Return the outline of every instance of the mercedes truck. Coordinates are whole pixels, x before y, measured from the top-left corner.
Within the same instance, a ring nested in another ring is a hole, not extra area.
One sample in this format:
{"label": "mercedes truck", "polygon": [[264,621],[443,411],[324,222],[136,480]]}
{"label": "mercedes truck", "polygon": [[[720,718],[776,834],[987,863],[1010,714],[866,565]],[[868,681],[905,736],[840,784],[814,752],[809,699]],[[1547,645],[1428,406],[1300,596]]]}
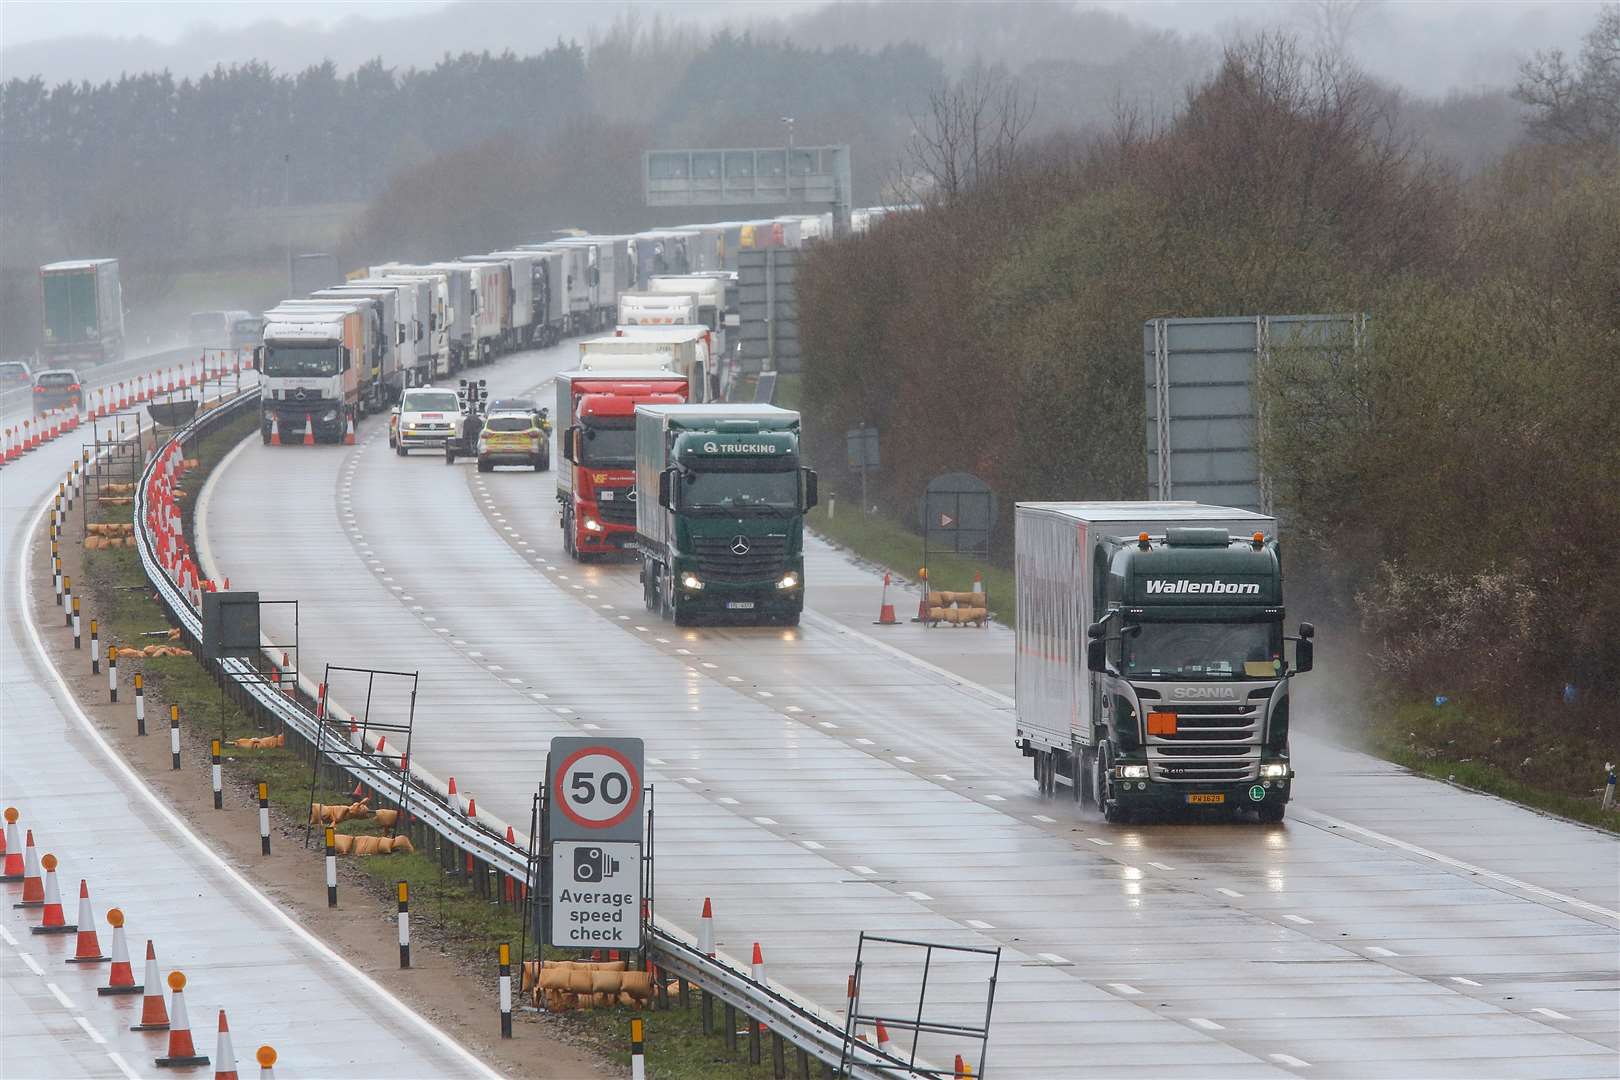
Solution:
{"label": "mercedes truck", "polygon": [[[1262,821],[1282,821],[1294,779],[1289,743],[1290,679],[1312,669],[1314,628],[1301,622],[1297,637],[1285,635],[1280,553],[1275,519],[1255,512],[1186,502],[1048,502],[1017,504],[1015,516],[1016,591],[1015,744],[1031,761],[1037,787],[1048,796],[1067,784],[1075,801],[1092,801],[1110,823],[1127,820],[1135,811],[1254,810]],[[1294,642],[1292,664],[1286,659],[1285,642]]]}

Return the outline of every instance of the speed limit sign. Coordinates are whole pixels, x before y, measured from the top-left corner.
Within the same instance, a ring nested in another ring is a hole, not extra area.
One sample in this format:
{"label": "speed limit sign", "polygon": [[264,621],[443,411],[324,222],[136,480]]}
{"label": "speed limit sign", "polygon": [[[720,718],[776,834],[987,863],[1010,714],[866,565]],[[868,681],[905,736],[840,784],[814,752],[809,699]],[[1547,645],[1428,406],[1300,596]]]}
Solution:
{"label": "speed limit sign", "polygon": [[643,742],[639,739],[559,737],[552,740],[548,769],[550,837],[554,840],[578,839],[640,841],[642,837],[642,791],[644,763]]}

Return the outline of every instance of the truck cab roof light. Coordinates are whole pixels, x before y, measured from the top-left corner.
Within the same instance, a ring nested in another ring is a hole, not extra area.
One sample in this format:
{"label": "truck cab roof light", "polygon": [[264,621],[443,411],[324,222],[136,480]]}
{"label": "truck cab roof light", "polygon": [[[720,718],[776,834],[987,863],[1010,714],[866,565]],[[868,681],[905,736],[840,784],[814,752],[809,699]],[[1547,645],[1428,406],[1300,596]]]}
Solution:
{"label": "truck cab roof light", "polygon": [[1252,541],[1255,549],[1258,550],[1262,548],[1264,543],[1264,533],[1257,531],[1252,535]]}
{"label": "truck cab roof light", "polygon": [[1138,542],[1141,549],[1146,550],[1150,548],[1150,538],[1147,532],[1139,533]]}

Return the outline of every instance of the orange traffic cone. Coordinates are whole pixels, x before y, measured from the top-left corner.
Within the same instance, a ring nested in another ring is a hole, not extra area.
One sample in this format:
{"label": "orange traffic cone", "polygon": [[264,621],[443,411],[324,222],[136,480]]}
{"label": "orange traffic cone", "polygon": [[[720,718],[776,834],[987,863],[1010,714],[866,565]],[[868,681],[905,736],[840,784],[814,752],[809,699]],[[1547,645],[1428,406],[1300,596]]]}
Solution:
{"label": "orange traffic cone", "polygon": [[238,1080],[235,1057],[225,1011],[220,1008],[218,1019],[218,1033],[215,1060],[215,1080]]}
{"label": "orange traffic cone", "polygon": [[77,945],[75,955],[67,959],[66,963],[97,963],[109,960],[108,956],[102,954],[100,947],[86,881],[81,878],[77,931]]}
{"label": "orange traffic cone", "polygon": [[110,908],[107,917],[113,929],[113,943],[108,985],[98,988],[98,994],[103,996],[120,995],[131,995],[143,992],[144,986],[134,982],[124,929],[124,916],[119,908]]}
{"label": "orange traffic cone", "polygon": [[20,814],[15,807],[10,807],[5,810],[4,850],[5,854],[3,870],[0,874],[0,882],[21,882],[24,877],[23,853],[19,840],[16,823]]}
{"label": "orange traffic cone", "polygon": [[353,416],[352,415],[347,418],[346,429],[344,439],[344,445],[355,445],[356,439],[355,429]]}
{"label": "orange traffic cone", "polygon": [[155,949],[152,941],[148,939],[146,945],[146,954],[144,971],[142,1012],[140,1024],[130,1027],[132,1031],[166,1030],[171,1026],[163,995],[163,984],[155,958]]}
{"label": "orange traffic cone", "polygon": [[31,830],[26,830],[26,842],[24,851],[25,867],[22,880],[23,888],[21,901],[13,905],[17,908],[30,908],[42,906],[44,901],[43,882]]}
{"label": "orange traffic cone", "polygon": [[209,1064],[209,1058],[196,1054],[189,1026],[189,1021],[183,995],[186,978],[181,971],[173,971],[167,976],[171,992],[173,1014],[171,1022],[167,1056],[153,1059],[157,1067],[183,1067]]}
{"label": "orange traffic cone", "polygon": [[41,861],[45,871],[44,882],[43,919],[40,925],[31,928],[32,932],[38,934],[63,934],[76,932],[78,926],[66,924],[60,900],[55,871],[58,861],[54,855],[46,852]]}
{"label": "orange traffic cone", "polygon": [[891,1041],[885,1025],[879,1020],[876,1024],[876,1043],[878,1051],[886,1053],[890,1051],[891,1047]]}
{"label": "orange traffic cone", "polygon": [[453,811],[459,816],[465,817],[465,809],[459,797],[455,778],[451,775],[448,779],[447,792],[447,800],[450,804]]}
{"label": "orange traffic cone", "polygon": [[891,582],[891,575],[886,571],[883,580],[883,591],[880,606],[880,616],[874,625],[897,625],[897,620],[893,604],[887,600],[887,592]]}
{"label": "orange traffic cone", "polygon": [[306,413],[306,427],[304,431],[303,441],[303,445],[307,446],[311,446],[315,445],[315,440],[313,428],[312,413]]}
{"label": "orange traffic cone", "polygon": [[751,974],[754,981],[763,985],[768,981],[760,943],[754,942],[751,966]]}
{"label": "orange traffic cone", "polygon": [[699,951],[712,959],[715,955],[713,914],[710,897],[705,897],[700,919],[699,934]]}
{"label": "orange traffic cone", "polygon": [[983,595],[984,591],[982,577],[982,572],[975,571],[971,592],[975,594]]}
{"label": "orange traffic cone", "polygon": [[277,415],[272,414],[272,422],[270,432],[270,439],[269,444],[273,446],[278,446],[282,445]]}

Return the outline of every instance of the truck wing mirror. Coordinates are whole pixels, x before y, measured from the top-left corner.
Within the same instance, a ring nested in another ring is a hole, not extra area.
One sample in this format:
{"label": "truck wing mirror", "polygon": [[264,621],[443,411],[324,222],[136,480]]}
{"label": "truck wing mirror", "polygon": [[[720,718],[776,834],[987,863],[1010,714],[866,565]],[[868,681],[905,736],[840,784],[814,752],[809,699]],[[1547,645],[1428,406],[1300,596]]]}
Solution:
{"label": "truck wing mirror", "polygon": [[817,473],[812,469],[803,467],[804,490],[802,511],[807,512],[818,504],[818,480]]}
{"label": "truck wing mirror", "polygon": [[672,509],[672,497],[674,482],[674,470],[665,470],[659,474],[658,489],[658,502],[660,507]]}
{"label": "truck wing mirror", "polygon": [[561,450],[561,455],[566,462],[574,463],[577,457],[575,446],[576,428],[570,427],[565,429],[560,440]]}
{"label": "truck wing mirror", "polygon": [[1299,636],[1301,640],[1308,641],[1314,639],[1315,633],[1314,623],[1300,622]]}
{"label": "truck wing mirror", "polygon": [[341,371],[349,371],[352,367],[352,355],[350,350],[346,346],[341,350]]}
{"label": "truck wing mirror", "polygon": [[1304,636],[1302,626],[1302,635],[1300,640],[1296,643],[1294,673],[1301,674],[1312,670],[1314,662],[1314,644],[1309,638]]}
{"label": "truck wing mirror", "polygon": [[[1106,656],[1106,642],[1100,637],[1093,637],[1088,641],[1087,650],[1087,667],[1090,672],[1097,673],[1106,673],[1107,669]],[[1094,629],[1098,624],[1093,624]]]}
{"label": "truck wing mirror", "polygon": [[252,369],[258,373],[263,370],[263,346],[258,346],[253,349],[252,356]]}
{"label": "truck wing mirror", "polygon": [[1105,626],[1103,622],[1092,622],[1087,628],[1087,636],[1089,640],[1097,640],[1103,637],[1105,630]]}

